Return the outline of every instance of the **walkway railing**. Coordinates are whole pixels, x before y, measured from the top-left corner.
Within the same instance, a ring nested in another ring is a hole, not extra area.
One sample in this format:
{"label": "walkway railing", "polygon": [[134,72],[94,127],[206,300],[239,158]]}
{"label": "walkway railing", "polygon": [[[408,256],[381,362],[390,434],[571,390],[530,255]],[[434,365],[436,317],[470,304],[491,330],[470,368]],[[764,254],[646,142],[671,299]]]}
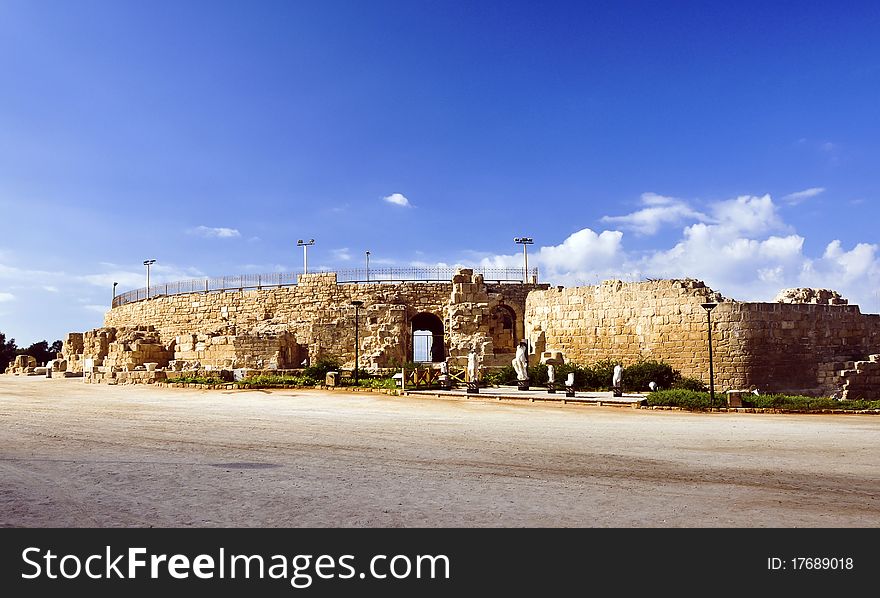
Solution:
{"label": "walkway railing", "polygon": [[[150,298],[187,294],[247,290],[296,285],[300,273],[290,272],[240,275],[188,280],[157,284],[119,294],[114,297],[112,306],[116,307]],[[459,269],[448,267],[407,268],[366,268],[335,271],[338,283],[356,284],[418,282],[450,282]],[[525,283],[524,268],[473,268],[474,274],[482,275],[485,281],[491,283]],[[537,281],[538,269],[533,267],[529,272],[528,282]],[[308,274],[333,273],[319,270]]]}

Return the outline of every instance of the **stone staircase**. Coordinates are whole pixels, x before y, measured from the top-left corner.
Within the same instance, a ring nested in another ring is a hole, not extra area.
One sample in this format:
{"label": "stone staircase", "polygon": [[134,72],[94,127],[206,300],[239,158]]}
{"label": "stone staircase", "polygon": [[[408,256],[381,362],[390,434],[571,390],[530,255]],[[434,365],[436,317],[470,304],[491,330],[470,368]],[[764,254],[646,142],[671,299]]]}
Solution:
{"label": "stone staircase", "polygon": [[844,368],[838,372],[842,400],[880,400],[880,354],[869,355],[868,361],[849,361],[844,364]]}

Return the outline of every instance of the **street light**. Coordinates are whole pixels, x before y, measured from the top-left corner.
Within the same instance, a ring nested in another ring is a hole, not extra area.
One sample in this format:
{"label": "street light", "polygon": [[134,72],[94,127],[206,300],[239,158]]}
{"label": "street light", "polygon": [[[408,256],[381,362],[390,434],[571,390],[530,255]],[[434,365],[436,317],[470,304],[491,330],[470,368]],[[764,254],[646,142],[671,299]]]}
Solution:
{"label": "street light", "polygon": [[116,288],[118,284],[118,282],[113,282],[112,285],[113,293],[112,297],[111,306],[112,308],[114,306],[116,293]]}
{"label": "street light", "polygon": [[366,281],[369,282],[369,262],[371,253],[368,249],[365,253],[366,259]]}
{"label": "street light", "polygon": [[307,250],[308,246],[314,245],[315,241],[314,239],[311,239],[307,242],[301,239],[297,241],[297,245],[303,248],[304,261],[303,274],[307,274]]}
{"label": "street light", "polygon": [[528,283],[528,268],[527,247],[529,244],[533,244],[533,239],[526,237],[516,237],[514,239],[515,243],[523,245],[524,267],[524,283]]}
{"label": "street light", "polygon": [[352,300],[351,305],[355,306],[355,362],[354,377],[355,385],[358,385],[359,355],[359,309],[363,304],[364,302],[360,300]]}
{"label": "street light", "polygon": [[701,304],[701,307],[705,309],[707,314],[708,330],[709,369],[710,383],[710,394],[711,404],[714,404],[715,399],[714,390],[714,384],[713,361],[712,357],[711,312],[717,305],[717,303],[706,302]]}
{"label": "street light", "polygon": [[146,282],[147,298],[151,297],[150,296],[150,266],[157,261],[154,259],[149,259],[142,262],[146,267]]}

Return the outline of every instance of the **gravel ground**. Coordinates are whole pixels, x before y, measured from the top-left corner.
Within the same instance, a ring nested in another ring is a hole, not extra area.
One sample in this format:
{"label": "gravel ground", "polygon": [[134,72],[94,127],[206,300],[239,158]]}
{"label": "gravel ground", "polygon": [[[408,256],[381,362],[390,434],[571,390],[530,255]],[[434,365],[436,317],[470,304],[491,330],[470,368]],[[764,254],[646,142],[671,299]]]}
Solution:
{"label": "gravel ground", "polygon": [[311,390],[223,391],[83,384],[81,380],[0,375],[0,525],[19,527],[337,527],[880,527],[880,415],[779,415],[732,413],[700,414],[612,407],[501,403],[485,399],[439,399]]}

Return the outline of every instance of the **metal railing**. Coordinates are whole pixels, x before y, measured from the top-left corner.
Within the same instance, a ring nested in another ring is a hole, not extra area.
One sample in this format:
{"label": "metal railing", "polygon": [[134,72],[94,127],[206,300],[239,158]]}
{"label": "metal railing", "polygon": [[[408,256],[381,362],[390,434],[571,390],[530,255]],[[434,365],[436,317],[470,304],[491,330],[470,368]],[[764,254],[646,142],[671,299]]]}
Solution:
{"label": "metal railing", "polygon": [[[118,294],[113,298],[112,307],[116,307],[150,298],[187,294],[247,290],[296,285],[301,273],[291,272],[238,275],[180,281],[156,284]],[[367,268],[330,271],[319,270],[308,274],[336,274],[337,283],[354,284],[416,282],[450,282],[459,269],[448,267],[429,267],[423,268],[404,267],[400,268]],[[482,275],[486,283],[525,283],[524,268],[473,268],[474,274]],[[530,268],[528,282],[537,281],[538,268]]]}

